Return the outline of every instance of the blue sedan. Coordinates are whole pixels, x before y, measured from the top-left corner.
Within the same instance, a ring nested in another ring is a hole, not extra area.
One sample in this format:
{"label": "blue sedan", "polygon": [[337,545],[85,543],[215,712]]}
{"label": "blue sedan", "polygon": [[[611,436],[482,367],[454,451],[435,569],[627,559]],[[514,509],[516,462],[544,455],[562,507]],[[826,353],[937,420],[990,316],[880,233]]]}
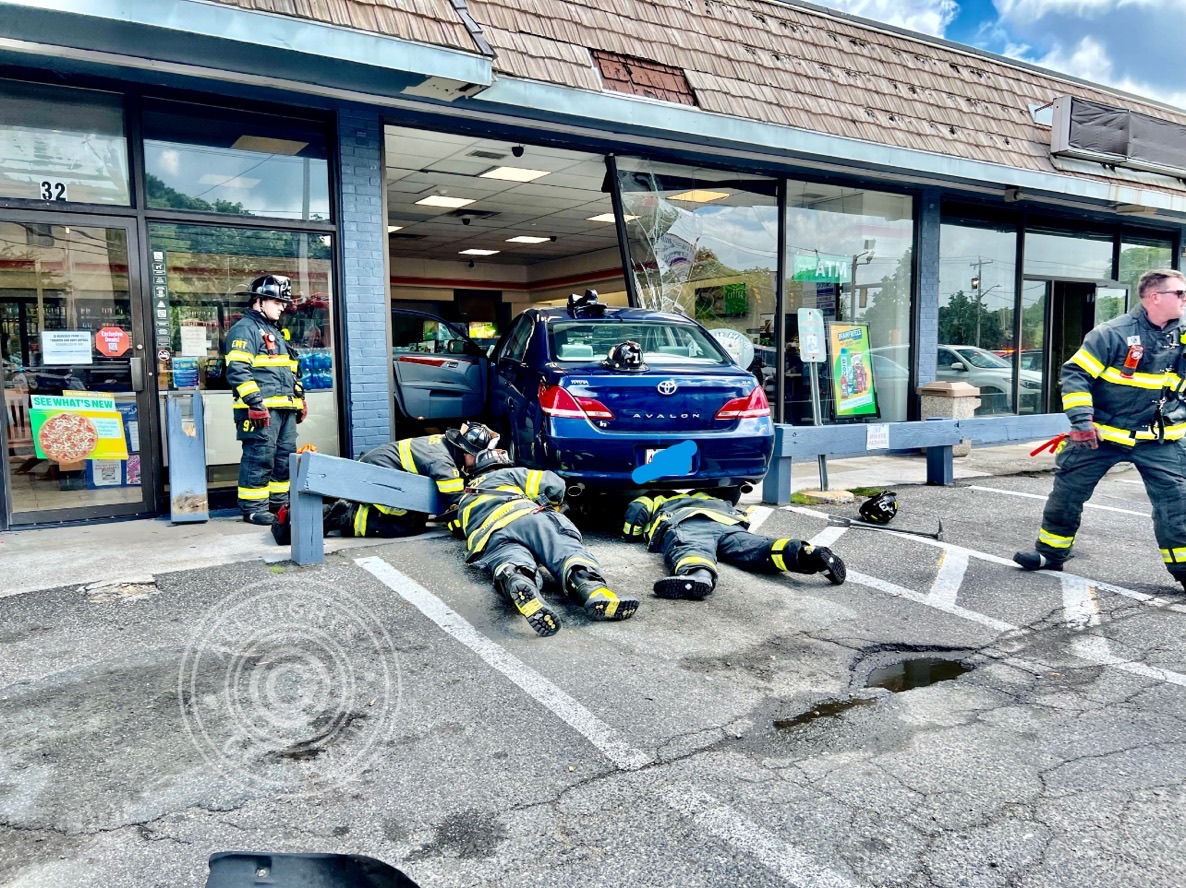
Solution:
{"label": "blue sedan", "polygon": [[[633,480],[634,470],[650,462],[657,452],[690,439],[697,445],[689,471],[646,482],[647,488],[721,488],[729,492],[758,483],[767,471],[773,447],[773,426],[767,397],[753,375],[738,367],[706,328],[685,316],[631,308],[614,308],[578,300],[568,308],[528,309],[517,318],[493,352],[487,412],[507,448],[521,465],[554,470],[568,480],[602,490],[625,490],[641,486]],[[611,361],[610,354],[624,343],[633,343],[642,349],[633,362]]]}

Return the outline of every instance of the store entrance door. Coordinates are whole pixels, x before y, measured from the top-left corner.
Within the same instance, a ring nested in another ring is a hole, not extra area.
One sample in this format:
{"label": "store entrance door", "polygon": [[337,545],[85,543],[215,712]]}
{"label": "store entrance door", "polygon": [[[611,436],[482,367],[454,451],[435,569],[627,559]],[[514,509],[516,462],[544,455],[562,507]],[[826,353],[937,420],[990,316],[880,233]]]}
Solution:
{"label": "store entrance door", "polygon": [[1062,412],[1061,393],[1057,384],[1062,366],[1078,349],[1086,336],[1094,327],[1127,311],[1128,289],[1122,285],[1054,280],[1049,283],[1051,311],[1050,333],[1048,353],[1051,385],[1047,386],[1047,412]]}
{"label": "store entrance door", "polygon": [[66,215],[0,213],[0,355],[3,359],[4,422],[0,434],[5,456],[0,495],[0,522],[12,526],[145,513],[154,510],[156,426],[155,407],[146,370],[146,323],[137,261],[139,254],[133,223]]}

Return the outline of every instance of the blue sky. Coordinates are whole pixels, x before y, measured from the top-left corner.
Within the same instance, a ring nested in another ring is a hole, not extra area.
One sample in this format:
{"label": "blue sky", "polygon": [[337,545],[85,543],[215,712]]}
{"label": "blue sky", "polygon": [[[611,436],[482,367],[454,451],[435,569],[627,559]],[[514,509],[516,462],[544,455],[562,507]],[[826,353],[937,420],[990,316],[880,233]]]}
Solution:
{"label": "blue sky", "polygon": [[814,0],[817,4],[976,47],[1165,102],[1186,109],[1186,66],[1175,48],[1186,33],[1186,0]]}

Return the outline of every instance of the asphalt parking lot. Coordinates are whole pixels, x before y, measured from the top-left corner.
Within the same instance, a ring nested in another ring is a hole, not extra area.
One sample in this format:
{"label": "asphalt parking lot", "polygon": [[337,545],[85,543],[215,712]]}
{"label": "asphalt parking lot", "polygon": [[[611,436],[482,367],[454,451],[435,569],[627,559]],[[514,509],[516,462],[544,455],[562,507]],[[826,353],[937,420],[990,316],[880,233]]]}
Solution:
{"label": "asphalt parking lot", "polygon": [[[6,886],[203,885],[207,855],[229,849],[332,851],[373,855],[401,868],[421,886],[1055,886],[1112,885],[1181,886],[1186,876],[1179,838],[1186,824],[1182,760],[1186,711],[1186,600],[1161,567],[1143,487],[1131,470],[1107,476],[1087,510],[1076,557],[1065,574],[1024,574],[1008,558],[1033,542],[1049,474],[972,479],[952,488],[899,487],[897,527],[931,530],[942,519],[944,540],[828,526],[828,514],[855,515],[854,506],[753,507],[761,532],[829,545],[848,562],[849,581],[837,588],[818,577],[749,575],[725,566],[715,595],[700,603],[656,600],[648,589],[664,573],[659,557],[598,531],[587,535],[614,587],[645,599],[633,620],[592,624],[575,605],[556,599],[565,628],[554,638],[539,639],[462,560],[459,544],[443,533],[335,554],[319,568],[247,562],[157,575],[152,583],[84,594],[75,586],[0,599],[0,879]],[[935,684],[907,669],[919,687],[901,692],[865,687],[871,673],[923,657],[961,662],[968,670]]]}

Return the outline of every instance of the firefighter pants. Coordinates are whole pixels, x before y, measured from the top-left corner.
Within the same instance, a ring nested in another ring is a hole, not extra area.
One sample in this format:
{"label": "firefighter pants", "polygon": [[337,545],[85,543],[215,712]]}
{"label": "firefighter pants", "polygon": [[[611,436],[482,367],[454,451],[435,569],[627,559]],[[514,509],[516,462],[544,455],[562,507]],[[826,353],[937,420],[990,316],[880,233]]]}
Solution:
{"label": "firefighter pants", "polygon": [[574,568],[581,567],[588,569],[599,577],[603,577],[599,562],[585,546],[579,530],[567,517],[549,509],[544,509],[523,516],[493,533],[476,563],[494,573],[504,564],[512,564],[533,573],[540,563],[567,589],[567,577]]}
{"label": "firefighter pants", "polygon": [[239,432],[242,448],[238,485],[238,507],[243,514],[269,509],[269,505],[278,507],[289,501],[289,456],[296,450],[297,422],[297,411],[284,409],[271,409],[269,426],[249,433]]}
{"label": "firefighter pants", "polygon": [[341,528],[343,537],[366,537],[395,538],[416,535],[425,531],[427,514],[375,504],[352,504]]}
{"label": "firefighter pants", "polygon": [[1177,579],[1186,578],[1186,448],[1178,441],[1136,443],[1133,448],[1102,441],[1096,449],[1064,446],[1057,456],[1053,490],[1045,506],[1036,550],[1051,560],[1060,562],[1069,557],[1081,520],[1084,502],[1089,499],[1097,484],[1109,469],[1121,462],[1133,462],[1141,476],[1152,504],[1155,536],[1167,569]]}
{"label": "firefighter pants", "polygon": [[657,549],[662,552],[668,571],[674,575],[685,574],[698,569],[708,570],[715,578],[718,574],[717,559],[746,571],[768,573],[787,571],[802,573],[816,573],[819,567],[801,567],[799,556],[803,546],[802,541],[795,539],[775,539],[754,533],[738,525],[726,525],[708,518],[693,517],[665,530]]}

